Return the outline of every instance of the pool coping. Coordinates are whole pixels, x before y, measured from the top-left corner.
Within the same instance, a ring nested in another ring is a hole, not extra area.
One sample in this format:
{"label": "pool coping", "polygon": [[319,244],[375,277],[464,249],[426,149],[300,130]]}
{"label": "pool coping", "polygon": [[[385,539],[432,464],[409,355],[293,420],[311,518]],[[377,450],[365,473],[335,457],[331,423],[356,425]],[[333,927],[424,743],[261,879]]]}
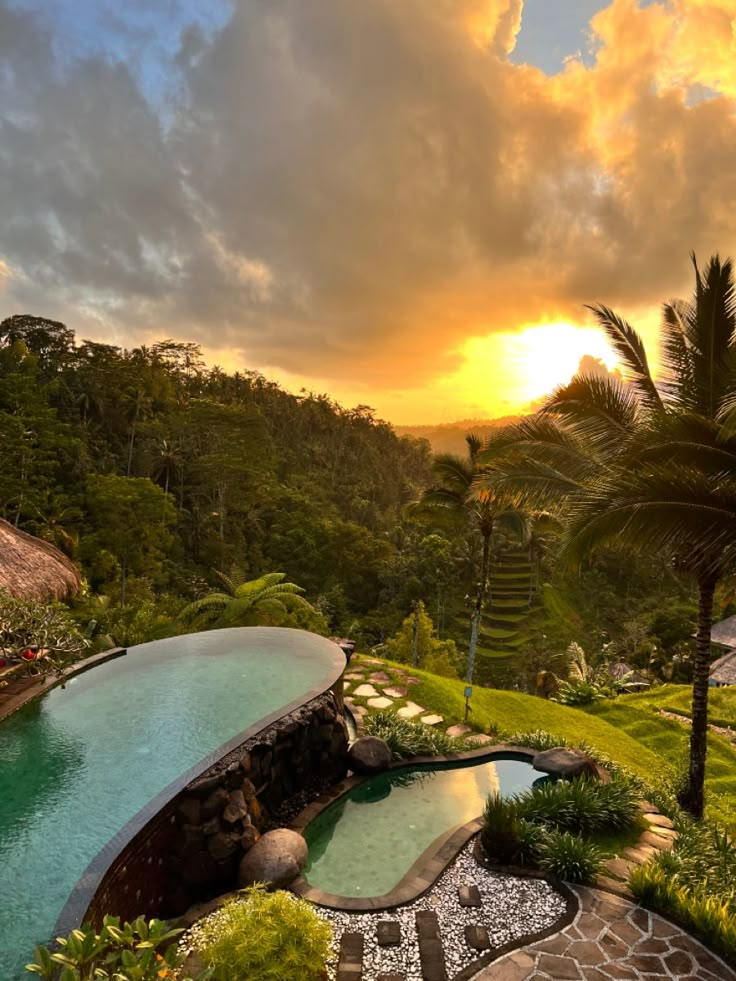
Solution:
{"label": "pool coping", "polygon": [[[300,876],[291,884],[291,890],[301,898],[322,907],[347,912],[370,912],[404,905],[420,897],[431,888],[473,836],[480,831],[483,820],[479,817],[464,824],[456,825],[436,838],[415,861],[399,881],[389,892],[373,897],[347,897],[328,893],[310,884],[306,877]],[[393,762],[385,773],[425,766],[439,766],[444,769],[452,768],[452,764],[471,762],[490,762],[501,754],[513,754],[531,761],[539,751],[532,748],[509,744],[495,744],[453,755],[424,756]],[[288,827],[302,835],[307,826],[329,807],[350,791],[377,774],[359,775],[354,774],[321,795],[306,807]],[[606,771],[596,765],[600,777]],[[514,870],[514,874],[520,874],[521,870]]]}
{"label": "pool coping", "polygon": [[[254,723],[208,754],[169,784],[145,805],[105,844],[91,861],[70,893],[56,921],[52,936],[65,935],[81,925],[104,877],[121,853],[182,790],[242,744],[307,703],[329,692],[342,677],[346,667],[345,653],[327,638],[320,638],[335,647],[332,666],[326,682],[321,682],[307,692]],[[311,633],[294,628],[272,627],[244,627],[227,629],[283,631],[298,633]],[[105,662],[98,659],[90,668]],[[52,686],[46,686],[43,691],[50,691]]]}

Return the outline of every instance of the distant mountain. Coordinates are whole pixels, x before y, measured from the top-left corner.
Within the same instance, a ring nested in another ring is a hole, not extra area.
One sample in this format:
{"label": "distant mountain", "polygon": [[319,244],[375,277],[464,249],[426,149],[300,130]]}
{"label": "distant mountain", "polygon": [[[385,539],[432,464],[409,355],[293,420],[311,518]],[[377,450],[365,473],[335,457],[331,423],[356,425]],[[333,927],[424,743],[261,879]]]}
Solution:
{"label": "distant mountain", "polygon": [[407,435],[427,439],[430,443],[434,453],[452,453],[463,456],[466,451],[465,436],[469,433],[478,434],[483,440],[500,427],[519,421],[520,416],[506,416],[495,420],[481,419],[467,419],[449,423],[430,425],[398,426],[393,427],[399,436]]}

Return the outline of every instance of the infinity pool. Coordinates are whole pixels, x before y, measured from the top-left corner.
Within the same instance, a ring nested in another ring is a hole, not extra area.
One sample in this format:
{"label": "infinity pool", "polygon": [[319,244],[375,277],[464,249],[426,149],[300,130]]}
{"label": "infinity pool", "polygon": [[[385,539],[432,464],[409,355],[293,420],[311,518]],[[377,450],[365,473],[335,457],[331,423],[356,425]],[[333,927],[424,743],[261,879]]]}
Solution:
{"label": "infinity pool", "polygon": [[424,851],[444,833],[481,815],[488,794],[495,791],[506,797],[524,791],[547,778],[535,771],[528,759],[510,754],[500,754],[488,762],[464,762],[438,768],[427,766],[390,771],[371,778],[338,799],[309,824],[305,831],[309,854],[304,874],[310,885],[332,894],[347,897],[367,897],[382,896],[394,888]]}
{"label": "infinity pool", "polygon": [[233,628],[169,639],[130,648],[126,654],[69,680],[63,688],[55,688],[0,723],[0,980],[30,977],[23,970],[38,942],[48,942],[64,904],[93,857],[153,798],[175,782],[172,792],[198,774],[205,757],[269,716],[279,715],[333,684],[345,664],[341,651],[327,639],[302,631],[279,628]]}

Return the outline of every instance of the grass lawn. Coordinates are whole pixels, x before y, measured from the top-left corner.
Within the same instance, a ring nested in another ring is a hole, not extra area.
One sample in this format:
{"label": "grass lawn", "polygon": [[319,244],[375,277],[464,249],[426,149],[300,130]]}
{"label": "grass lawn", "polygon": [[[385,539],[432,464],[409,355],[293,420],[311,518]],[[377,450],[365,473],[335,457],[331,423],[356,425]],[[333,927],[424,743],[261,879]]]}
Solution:
{"label": "grass lawn", "polygon": [[[638,709],[633,702],[638,696],[629,696],[608,702],[596,703],[585,710],[564,706],[532,696],[512,691],[474,687],[469,723],[478,731],[487,732],[544,729],[574,744],[584,742],[646,780],[654,780],[663,775],[663,761],[675,768],[686,759],[689,734],[686,728],[676,721],[658,717],[646,702]],[[733,828],[736,811],[736,752],[724,738],[710,735],[707,774],[708,815]],[[381,662],[389,675],[398,669],[420,679],[420,683],[411,687],[408,697],[428,710],[443,715],[445,727],[464,720],[464,682],[441,677],[389,662]],[[362,663],[360,656],[354,656],[350,669],[357,669]],[[378,665],[363,665],[369,674],[382,669]],[[406,700],[396,700],[397,709]]]}
{"label": "grass lawn", "polygon": [[[620,701],[639,709],[650,707],[656,709],[662,709],[689,717],[691,713],[692,690],[690,686],[682,685],[661,685],[649,691],[621,697]],[[736,686],[719,688],[710,688],[708,700],[710,723],[720,726],[736,728]]]}

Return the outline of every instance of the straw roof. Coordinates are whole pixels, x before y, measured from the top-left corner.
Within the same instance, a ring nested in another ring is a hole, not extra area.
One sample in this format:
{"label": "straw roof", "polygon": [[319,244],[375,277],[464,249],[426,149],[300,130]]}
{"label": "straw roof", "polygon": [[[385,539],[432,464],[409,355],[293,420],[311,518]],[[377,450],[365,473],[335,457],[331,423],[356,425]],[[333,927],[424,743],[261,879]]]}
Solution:
{"label": "straw roof", "polygon": [[711,683],[715,685],[736,685],[736,649],[728,652],[714,662],[711,666],[709,674]]}
{"label": "straw roof", "polygon": [[736,648],[736,615],[733,615],[713,625],[711,632],[711,643],[731,648]]}
{"label": "straw roof", "polygon": [[16,597],[41,601],[50,601],[65,598],[78,592],[81,582],[79,571],[65,555],[52,545],[19,530],[5,520],[0,519],[0,589]]}

